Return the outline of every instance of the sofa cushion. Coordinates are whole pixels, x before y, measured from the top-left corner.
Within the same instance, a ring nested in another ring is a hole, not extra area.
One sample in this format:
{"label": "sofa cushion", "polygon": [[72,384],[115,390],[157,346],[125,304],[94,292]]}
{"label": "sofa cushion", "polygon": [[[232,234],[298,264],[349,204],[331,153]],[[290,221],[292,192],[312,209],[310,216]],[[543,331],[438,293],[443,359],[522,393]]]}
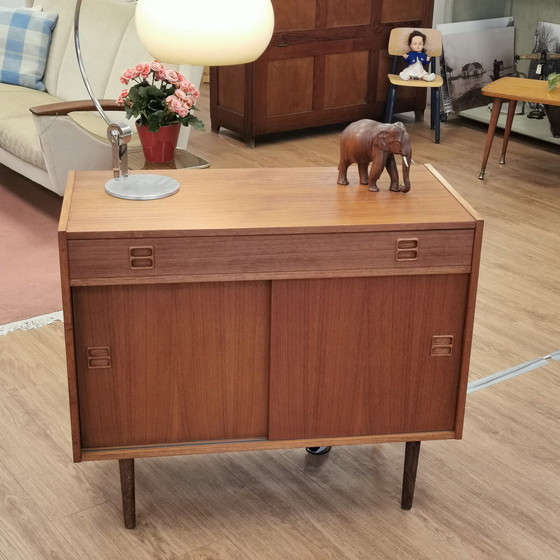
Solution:
{"label": "sofa cushion", "polygon": [[57,20],[57,14],[23,8],[11,9],[0,7],[0,82],[18,85],[43,91],[46,89],[42,79],[44,74],[53,30]]}
{"label": "sofa cushion", "polygon": [[10,153],[22,160],[42,169],[47,170],[42,153],[35,125],[32,117],[24,119],[18,118],[4,119],[0,124],[0,146]]}
{"label": "sofa cushion", "polygon": [[0,83],[0,94],[1,98],[0,109],[0,127],[2,122],[5,118],[18,117],[26,117],[31,116],[29,109],[31,107],[58,102],[62,100],[45,92],[19,86],[8,84]]}
{"label": "sofa cushion", "polygon": [[0,104],[0,146],[15,156],[43,169],[46,169],[34,121],[28,107],[63,101],[44,92],[13,85],[0,83],[0,96],[2,100]]}

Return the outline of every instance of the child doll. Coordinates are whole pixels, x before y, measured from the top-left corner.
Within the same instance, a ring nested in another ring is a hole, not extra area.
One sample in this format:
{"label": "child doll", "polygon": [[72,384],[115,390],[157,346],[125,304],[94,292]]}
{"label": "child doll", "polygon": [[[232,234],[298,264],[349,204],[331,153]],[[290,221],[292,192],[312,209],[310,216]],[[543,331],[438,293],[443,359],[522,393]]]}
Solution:
{"label": "child doll", "polygon": [[426,39],[425,35],[419,31],[416,30],[409,34],[408,43],[410,49],[410,52],[402,56],[407,60],[410,65],[400,73],[399,76],[402,80],[419,79],[427,81],[432,81],[436,78],[434,73],[428,73],[422,65],[430,61],[430,57],[426,53],[424,47]]}

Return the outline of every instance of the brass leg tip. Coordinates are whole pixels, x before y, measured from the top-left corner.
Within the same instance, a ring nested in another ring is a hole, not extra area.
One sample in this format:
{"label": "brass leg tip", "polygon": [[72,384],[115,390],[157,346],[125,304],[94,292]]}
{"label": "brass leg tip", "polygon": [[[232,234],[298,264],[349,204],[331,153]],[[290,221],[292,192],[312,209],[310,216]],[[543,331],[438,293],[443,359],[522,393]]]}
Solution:
{"label": "brass leg tip", "polygon": [[478,178],[479,180],[483,180],[484,179],[485,171],[484,169],[480,171]]}
{"label": "brass leg tip", "polygon": [[502,155],[499,161],[500,164],[505,164],[505,155]]}

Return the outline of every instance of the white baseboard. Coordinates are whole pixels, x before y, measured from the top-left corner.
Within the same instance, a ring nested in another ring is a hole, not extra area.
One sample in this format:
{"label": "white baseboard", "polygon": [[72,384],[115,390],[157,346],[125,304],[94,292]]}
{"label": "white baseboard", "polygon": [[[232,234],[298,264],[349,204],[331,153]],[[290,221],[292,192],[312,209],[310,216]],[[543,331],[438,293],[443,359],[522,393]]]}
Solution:
{"label": "white baseboard", "polygon": [[23,320],[10,323],[4,325],[0,325],[0,337],[16,330],[32,330],[30,329],[40,328],[58,321],[63,321],[63,312],[61,311],[38,316]]}

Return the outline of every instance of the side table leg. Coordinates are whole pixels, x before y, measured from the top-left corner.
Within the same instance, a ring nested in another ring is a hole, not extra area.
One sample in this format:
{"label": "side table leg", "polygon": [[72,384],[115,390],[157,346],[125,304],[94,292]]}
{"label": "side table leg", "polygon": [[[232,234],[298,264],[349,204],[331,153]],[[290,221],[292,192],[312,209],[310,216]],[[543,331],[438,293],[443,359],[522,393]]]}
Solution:
{"label": "side table leg", "polygon": [[510,136],[512,124],[515,113],[516,106],[517,104],[517,100],[509,100],[507,117],[503,140],[502,152],[499,164],[505,164],[505,157]]}
{"label": "side table leg", "polygon": [[493,106],[487,134],[481,170],[478,178],[481,180],[484,178],[487,163],[490,151],[498,120],[503,102],[502,98],[493,98]]}
{"label": "side table leg", "polygon": [[119,463],[122,499],[124,524],[127,529],[134,529],[136,524],[135,503],[135,486],[134,463],[134,459],[121,459]]}
{"label": "side table leg", "polygon": [[402,491],[401,508],[407,510],[411,510],[414,495],[415,485],[420,448],[421,441],[406,442],[404,466],[403,481]]}

